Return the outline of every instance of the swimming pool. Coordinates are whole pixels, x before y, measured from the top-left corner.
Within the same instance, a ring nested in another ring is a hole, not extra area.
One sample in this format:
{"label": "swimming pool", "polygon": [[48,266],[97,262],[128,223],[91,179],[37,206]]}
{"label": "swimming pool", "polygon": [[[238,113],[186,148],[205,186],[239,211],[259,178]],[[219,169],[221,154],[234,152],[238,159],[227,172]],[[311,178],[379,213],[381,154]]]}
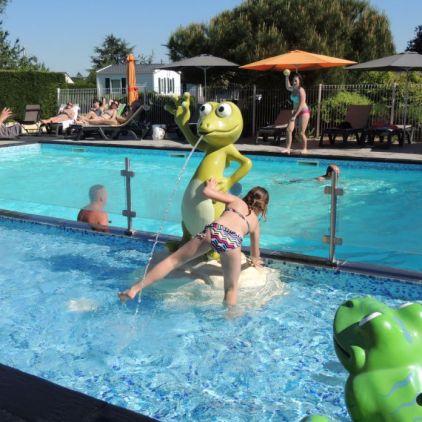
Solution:
{"label": "swimming pool", "polygon": [[[185,151],[157,151],[134,149],[36,144],[31,146],[0,148],[0,208],[71,219],[75,219],[79,209],[87,203],[87,191],[92,184],[102,183],[107,187],[109,194],[108,210],[113,225],[125,226],[126,222],[120,212],[126,207],[123,180],[120,174],[125,157],[129,157],[136,175],[133,181],[133,207],[137,213],[134,223],[136,230],[155,231],[159,229],[169,196],[174,187],[176,177],[187,155]],[[406,269],[422,271],[422,225],[418,223],[422,208],[422,165],[340,161],[341,173],[341,184],[346,194],[339,199],[338,236],[343,237],[343,246],[337,247],[337,257],[354,261],[372,263]],[[265,156],[251,156],[255,166],[242,182],[244,192],[257,184],[269,188],[271,199],[268,220],[262,226],[262,246],[266,248],[326,257],[329,248],[322,243],[322,236],[328,233],[329,221],[329,196],[323,193],[324,185],[311,179],[323,173],[330,161],[310,158],[305,159]],[[164,233],[180,235],[180,205],[184,189],[201,158],[201,153],[195,153],[182,180],[170,209],[168,221],[164,225]],[[287,183],[291,179],[309,179],[305,182]]]}
{"label": "swimming pool", "polygon": [[145,290],[139,314],[135,315],[136,304],[120,305],[115,293],[133,281],[133,271],[143,266],[151,245],[147,242],[62,229],[0,218],[0,331],[0,362],[107,401],[162,420],[224,420],[243,421],[278,420],[295,421],[307,414],[323,413],[335,420],[348,420],[343,397],[346,373],[335,356],[332,344],[332,322],[337,306],[346,299],[370,294],[391,305],[422,299],[422,285],[402,283],[310,267],[272,263],[280,272],[280,277],[269,280],[265,288],[240,292],[240,302],[245,315],[229,321],[221,304],[222,292],[193,283],[181,284],[176,288],[158,286]]}

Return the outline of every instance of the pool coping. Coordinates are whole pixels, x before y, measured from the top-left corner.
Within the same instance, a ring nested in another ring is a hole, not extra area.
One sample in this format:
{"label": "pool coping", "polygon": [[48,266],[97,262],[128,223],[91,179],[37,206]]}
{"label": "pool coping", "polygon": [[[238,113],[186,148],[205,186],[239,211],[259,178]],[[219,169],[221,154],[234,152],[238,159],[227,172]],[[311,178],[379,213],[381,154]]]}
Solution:
{"label": "pool coping", "polygon": [[[283,154],[273,151],[264,151],[254,150],[250,144],[235,144],[239,151],[248,155],[282,157],[302,158],[303,159],[310,158],[326,160],[352,161],[359,162],[366,162],[389,163],[418,165],[422,167],[422,159],[405,158],[387,157],[365,156],[343,155],[337,152],[330,154],[320,154],[310,151],[305,156],[294,151],[289,155]],[[106,141],[75,141],[67,139],[32,139],[30,140],[25,140],[20,143],[0,143],[0,149],[4,148],[36,144],[65,145],[69,145],[73,146],[77,145],[89,147],[100,147],[128,149],[149,150],[176,151],[187,151],[191,149],[190,144],[168,145],[153,145],[149,144],[141,145],[136,145],[124,143],[120,144],[115,143],[111,144]]]}
{"label": "pool coping", "polygon": [[[360,157],[334,154],[330,155],[321,154],[310,152],[304,156],[304,155],[292,151],[291,155],[282,154],[278,152],[270,151],[259,151],[242,148],[242,144],[237,144],[236,146],[239,151],[248,155],[267,156],[302,158],[315,158],[329,160],[354,161],[361,161],[409,164],[419,165],[422,166],[422,161],[413,159],[374,157]],[[191,149],[191,145],[187,143],[180,146],[163,146],[143,145],[145,146],[124,144],[121,145],[98,141],[93,142],[85,141],[81,141],[61,140],[57,141],[53,140],[40,140],[32,143],[62,145],[78,145],[92,147],[124,148],[131,149],[157,150],[170,151],[185,151]]]}
{"label": "pool coping", "polygon": [[62,386],[42,378],[19,370],[0,363],[0,420],[13,421],[76,421],[92,422],[99,421],[146,422],[153,422],[157,420],[122,407],[116,406],[82,393]]}
{"label": "pool coping", "polygon": [[[261,248],[261,257],[268,261],[274,260],[289,263],[299,264],[307,266],[320,267],[330,270],[342,271],[355,274],[384,278],[413,283],[422,284],[422,272],[407,270],[367,263],[356,262],[352,262],[345,260],[337,260],[331,263],[327,258],[284,251],[279,251]],[[133,241],[140,240],[145,240],[151,242],[155,240],[157,233],[145,231],[136,231],[129,233],[125,228],[110,226],[108,232],[100,232],[94,230],[86,223],[53,217],[42,216],[14,211],[0,209],[0,217],[24,221],[31,223],[56,227],[66,230],[81,232],[95,236],[118,237]],[[159,234],[158,243],[163,245],[167,242],[180,240],[180,237],[166,234]],[[250,247],[242,247],[243,252],[250,253]]]}

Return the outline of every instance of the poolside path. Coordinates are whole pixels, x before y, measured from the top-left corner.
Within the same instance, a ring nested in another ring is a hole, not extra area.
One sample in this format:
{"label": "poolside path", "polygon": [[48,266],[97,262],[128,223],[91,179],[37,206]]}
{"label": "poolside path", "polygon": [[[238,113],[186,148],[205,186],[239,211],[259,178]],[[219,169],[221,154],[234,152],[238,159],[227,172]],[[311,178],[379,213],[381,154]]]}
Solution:
{"label": "poolside path", "polygon": [[[342,147],[340,142],[334,146],[320,148],[318,145],[318,140],[309,140],[309,151],[306,157],[337,159],[365,160],[407,162],[422,163],[422,143],[405,144],[402,148],[397,145],[393,145],[388,149],[384,149],[379,146],[372,147],[368,146],[362,147],[349,143],[347,147]],[[190,148],[189,144],[171,140],[164,140],[158,141],[146,139],[144,140],[123,140],[115,141],[93,140],[73,141],[69,139],[48,137],[23,137],[16,141],[0,141],[0,147],[33,143],[43,142],[62,144],[77,144],[103,146],[114,146],[134,148],[175,149],[185,150]],[[282,147],[265,144],[256,145],[251,139],[241,139],[236,145],[240,152],[264,154],[281,154]],[[292,151],[292,156],[300,156],[300,147],[294,145],[295,151]]]}

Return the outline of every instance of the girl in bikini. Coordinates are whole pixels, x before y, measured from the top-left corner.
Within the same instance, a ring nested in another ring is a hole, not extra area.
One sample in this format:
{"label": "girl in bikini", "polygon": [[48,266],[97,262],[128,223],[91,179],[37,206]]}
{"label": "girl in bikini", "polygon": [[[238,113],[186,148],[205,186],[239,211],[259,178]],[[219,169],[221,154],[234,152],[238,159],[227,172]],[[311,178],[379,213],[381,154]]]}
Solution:
{"label": "girl in bikini", "polygon": [[290,98],[293,104],[292,116],[291,116],[287,130],[286,148],[283,152],[290,154],[292,141],[292,136],[295,126],[295,121],[298,120],[299,128],[299,132],[303,145],[302,153],[307,154],[307,144],[306,129],[308,125],[311,113],[310,109],[306,102],[306,93],[302,85],[302,78],[299,74],[293,75],[292,86],[290,83],[288,74],[285,78],[286,89],[291,92]]}
{"label": "girl in bikini", "polygon": [[100,117],[98,117],[87,120],[86,119],[81,122],[82,124],[97,125],[118,125],[117,117],[117,113],[118,103],[114,101],[110,104],[110,105],[109,109],[108,109],[103,112],[102,113]]}
{"label": "girl in bikini", "polygon": [[137,282],[129,289],[119,294],[121,301],[132,299],[144,288],[163,278],[173,270],[194,259],[207,253],[211,249],[220,254],[224,278],[224,303],[229,306],[235,305],[237,301],[238,282],[241,270],[241,247],[244,236],[250,233],[251,239],[251,264],[257,267],[262,267],[260,256],[259,239],[260,235],[259,216],[266,217],[269,198],[268,192],[263,187],[256,187],[250,190],[243,200],[229,193],[220,192],[217,187],[217,181],[212,178],[206,184],[203,193],[209,200],[221,202],[227,205],[221,216],[212,223],[206,226],[203,231],[195,236],[178,250],[166,258],[149,271],[144,279]]}

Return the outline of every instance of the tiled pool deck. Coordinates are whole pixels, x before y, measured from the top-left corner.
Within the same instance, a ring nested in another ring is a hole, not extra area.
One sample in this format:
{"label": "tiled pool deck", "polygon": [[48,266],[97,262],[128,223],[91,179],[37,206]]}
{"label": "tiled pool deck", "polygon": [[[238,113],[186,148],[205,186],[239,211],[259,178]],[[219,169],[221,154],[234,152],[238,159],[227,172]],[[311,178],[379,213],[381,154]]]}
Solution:
{"label": "tiled pool deck", "polygon": [[[347,147],[342,147],[339,141],[335,146],[320,148],[318,145],[318,140],[310,140],[307,157],[314,157],[330,159],[367,160],[422,163],[422,143],[405,144],[402,148],[395,144],[388,149],[355,146],[350,142]],[[43,142],[91,145],[130,147],[134,148],[183,149],[189,149],[190,145],[176,141],[170,140],[155,141],[150,139],[142,140],[122,140],[116,141],[94,140],[72,141],[71,139],[57,138],[45,136],[46,137],[23,137],[18,140],[12,141],[0,141],[0,146],[19,145],[29,143]],[[248,139],[241,139],[236,145],[240,151],[264,154],[280,154],[283,147],[270,145],[254,144],[252,140]],[[298,148],[290,155],[295,156],[300,155],[300,145],[293,145],[293,148]]]}

